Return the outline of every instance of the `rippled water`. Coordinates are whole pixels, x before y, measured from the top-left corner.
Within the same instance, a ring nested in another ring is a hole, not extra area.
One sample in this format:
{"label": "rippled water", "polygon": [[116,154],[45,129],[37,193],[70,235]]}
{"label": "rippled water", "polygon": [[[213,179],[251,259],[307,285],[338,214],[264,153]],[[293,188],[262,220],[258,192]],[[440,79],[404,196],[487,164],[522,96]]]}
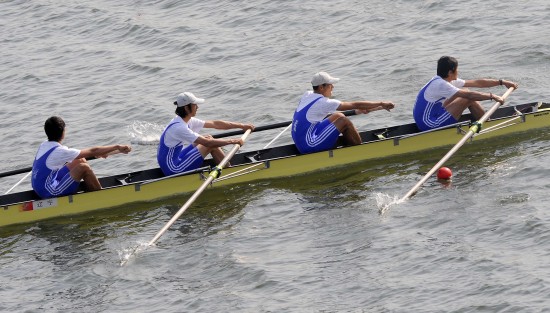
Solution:
{"label": "rippled water", "polygon": [[[412,200],[392,206],[382,215],[379,204],[404,195],[447,150],[439,149],[422,154],[363,163],[293,178],[208,190],[161,239],[156,247],[142,250],[123,267],[119,265],[126,252],[150,240],[186,200],[185,196],[167,201],[0,229],[0,311],[21,312],[428,312],[548,312],[550,215],[548,209],[550,137],[547,130],[462,148],[448,163],[456,175],[450,187],[430,180]],[[38,143],[44,140],[42,124],[49,115],[61,115],[68,124],[66,144],[78,148],[101,144],[134,143],[133,153],[92,163],[96,172],[106,175],[156,166],[154,139],[173,113],[172,100],[185,89],[207,99],[198,114],[204,118],[243,121],[263,125],[290,120],[299,96],[308,88],[312,74],[323,69],[342,79],[335,89],[335,96],[342,100],[387,99],[399,104],[391,114],[379,112],[352,119],[360,130],[411,122],[412,105],[418,89],[435,74],[435,62],[444,53],[458,57],[462,78],[493,77],[518,81],[521,87],[509,97],[510,104],[546,100],[550,77],[549,4],[542,0],[509,3],[500,1],[259,1],[0,1],[0,78],[1,172],[30,166]],[[277,132],[254,133],[243,149],[262,148]],[[8,190],[21,176],[2,178],[2,192]],[[291,142],[287,134],[277,144]],[[26,181],[16,191],[30,188]]]}

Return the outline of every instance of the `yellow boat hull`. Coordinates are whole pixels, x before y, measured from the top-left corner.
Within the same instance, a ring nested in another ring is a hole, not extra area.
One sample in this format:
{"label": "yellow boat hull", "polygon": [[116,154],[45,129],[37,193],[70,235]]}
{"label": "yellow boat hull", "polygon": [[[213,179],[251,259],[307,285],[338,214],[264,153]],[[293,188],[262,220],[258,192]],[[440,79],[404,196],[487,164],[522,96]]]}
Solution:
{"label": "yellow boat hull", "polygon": [[[351,147],[343,147],[328,151],[303,155],[290,155],[261,162],[255,171],[228,179],[222,179],[250,165],[246,164],[224,169],[220,180],[214,182],[213,187],[298,175],[322,169],[346,165],[362,161],[404,154],[409,154],[439,147],[451,146],[457,143],[463,136],[457,127],[434,131],[415,134],[409,137],[405,136],[400,136],[377,140]],[[56,217],[77,214],[139,202],[149,202],[193,192],[204,182],[203,175],[197,173],[188,175],[164,179],[147,183],[140,182],[109,188],[94,192],[80,193],[74,195],[45,200],[29,201],[5,205],[0,208],[0,227],[8,225],[33,222]],[[550,109],[544,109],[534,113],[522,116],[523,121],[504,128],[493,131],[474,138],[474,142],[486,140],[496,137],[550,127]],[[485,122],[484,129],[503,122],[503,119]],[[467,127],[462,126],[462,130],[467,131]]]}

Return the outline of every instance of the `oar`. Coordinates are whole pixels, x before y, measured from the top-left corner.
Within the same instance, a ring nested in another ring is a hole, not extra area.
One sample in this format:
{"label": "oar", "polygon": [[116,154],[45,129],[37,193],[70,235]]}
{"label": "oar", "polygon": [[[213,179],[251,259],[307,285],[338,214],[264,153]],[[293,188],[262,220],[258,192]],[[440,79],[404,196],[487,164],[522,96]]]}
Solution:
{"label": "oar", "polygon": [[[292,122],[293,121],[288,121],[286,122],[281,122],[273,124],[255,127],[254,132],[269,130],[289,126]],[[236,130],[238,131],[234,131],[217,134],[212,135],[212,137],[216,138],[220,138],[234,136],[239,135],[244,133],[244,130]],[[355,110],[346,110],[348,111],[344,111],[340,112],[342,113],[346,116],[351,116],[356,115],[356,114]]]}
{"label": "oar", "polygon": [[9,193],[25,180],[32,172],[30,171],[22,178],[13,186],[7,191],[3,194],[5,195]]}
{"label": "oar", "polygon": [[[10,176],[24,173],[32,171],[32,166],[30,167],[28,167],[10,171],[0,173],[0,178]],[[86,158],[87,161],[91,160],[98,159],[95,157],[89,157],[91,158]],[[112,153],[108,155],[115,154],[116,153]]]}
{"label": "oar", "polygon": [[280,137],[290,128],[292,124],[290,124],[274,138],[265,146],[261,149],[266,149],[274,142]]}
{"label": "oar", "polygon": [[[222,169],[229,161],[240,148],[240,144],[235,144],[228,154],[224,158],[210,173],[208,177],[189,199],[171,219],[154,237],[148,244],[149,247],[154,244],[168,229],[194,202],[208,186],[214,179],[218,177]],[[241,138],[244,142],[252,130],[248,129]]]}
{"label": "oar", "polygon": [[[242,175],[241,173],[245,172],[247,173],[244,174],[246,174],[257,171],[259,170],[249,171],[251,172],[246,172],[247,171],[253,168],[264,164],[262,163],[257,163],[253,165],[251,165],[240,170],[238,170],[221,178],[214,180],[214,182],[216,182],[228,179],[234,178],[234,177]],[[281,136],[290,128],[292,124],[290,124],[274,138],[266,145],[261,149],[267,149],[272,143],[273,143]]]}
{"label": "oar", "polygon": [[32,167],[29,167],[25,168],[9,171],[1,173],[0,174],[0,178],[10,176],[15,175],[32,171]]}
{"label": "oar", "polygon": [[[398,201],[401,202],[411,197],[420,188],[422,184],[426,182],[430,176],[434,174],[436,170],[442,166],[460,147],[476,133],[481,129],[481,125],[497,110],[501,103],[497,102],[475,123],[470,127],[468,132],[464,136],[433,168],[403,197]],[[506,99],[509,95],[514,89],[513,87],[510,87],[504,94],[501,98]]]}

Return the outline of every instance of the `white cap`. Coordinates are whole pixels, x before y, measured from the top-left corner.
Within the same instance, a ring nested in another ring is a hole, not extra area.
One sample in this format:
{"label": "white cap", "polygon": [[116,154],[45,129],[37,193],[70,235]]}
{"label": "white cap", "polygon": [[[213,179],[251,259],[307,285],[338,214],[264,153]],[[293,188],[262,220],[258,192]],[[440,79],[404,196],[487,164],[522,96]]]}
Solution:
{"label": "white cap", "polygon": [[339,81],[340,80],[339,78],[335,78],[331,76],[327,73],[325,72],[317,72],[313,77],[311,81],[313,87],[314,86],[318,86],[324,84],[333,84]]}
{"label": "white cap", "polygon": [[185,92],[178,95],[175,103],[177,107],[181,107],[192,103],[195,104],[201,104],[205,102],[205,99],[200,98],[196,97],[193,93],[189,92]]}

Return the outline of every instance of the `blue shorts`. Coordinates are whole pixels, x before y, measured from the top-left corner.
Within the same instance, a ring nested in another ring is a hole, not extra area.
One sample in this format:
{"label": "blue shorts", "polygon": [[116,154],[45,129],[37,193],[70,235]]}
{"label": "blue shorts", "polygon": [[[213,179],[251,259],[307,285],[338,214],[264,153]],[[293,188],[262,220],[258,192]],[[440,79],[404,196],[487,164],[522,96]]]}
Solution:
{"label": "blue shorts", "polygon": [[[327,118],[322,121],[311,125],[307,132],[298,138],[293,138],[298,150],[302,153],[311,153],[330,149],[334,148],[340,134],[340,133],[336,126]],[[292,137],[298,137],[298,134]]]}
{"label": "blue shorts", "polygon": [[75,194],[78,190],[80,182],[76,181],[70,176],[70,172],[67,166],[64,166],[60,169],[52,172],[48,177],[46,181],[43,186],[35,189],[36,193],[42,198],[48,198],[64,196],[72,194]]}
{"label": "blue shorts", "polygon": [[167,157],[165,162],[160,163],[160,167],[165,175],[171,175],[184,172],[193,170],[199,168],[202,164],[204,160],[201,153],[195,145],[189,145],[178,152],[172,148],[170,150]]}
{"label": "blue shorts", "polygon": [[422,105],[416,104],[413,110],[413,116],[418,128],[422,131],[424,131],[449,125],[457,123],[457,120],[444,108],[440,102],[425,104],[424,108]]}

